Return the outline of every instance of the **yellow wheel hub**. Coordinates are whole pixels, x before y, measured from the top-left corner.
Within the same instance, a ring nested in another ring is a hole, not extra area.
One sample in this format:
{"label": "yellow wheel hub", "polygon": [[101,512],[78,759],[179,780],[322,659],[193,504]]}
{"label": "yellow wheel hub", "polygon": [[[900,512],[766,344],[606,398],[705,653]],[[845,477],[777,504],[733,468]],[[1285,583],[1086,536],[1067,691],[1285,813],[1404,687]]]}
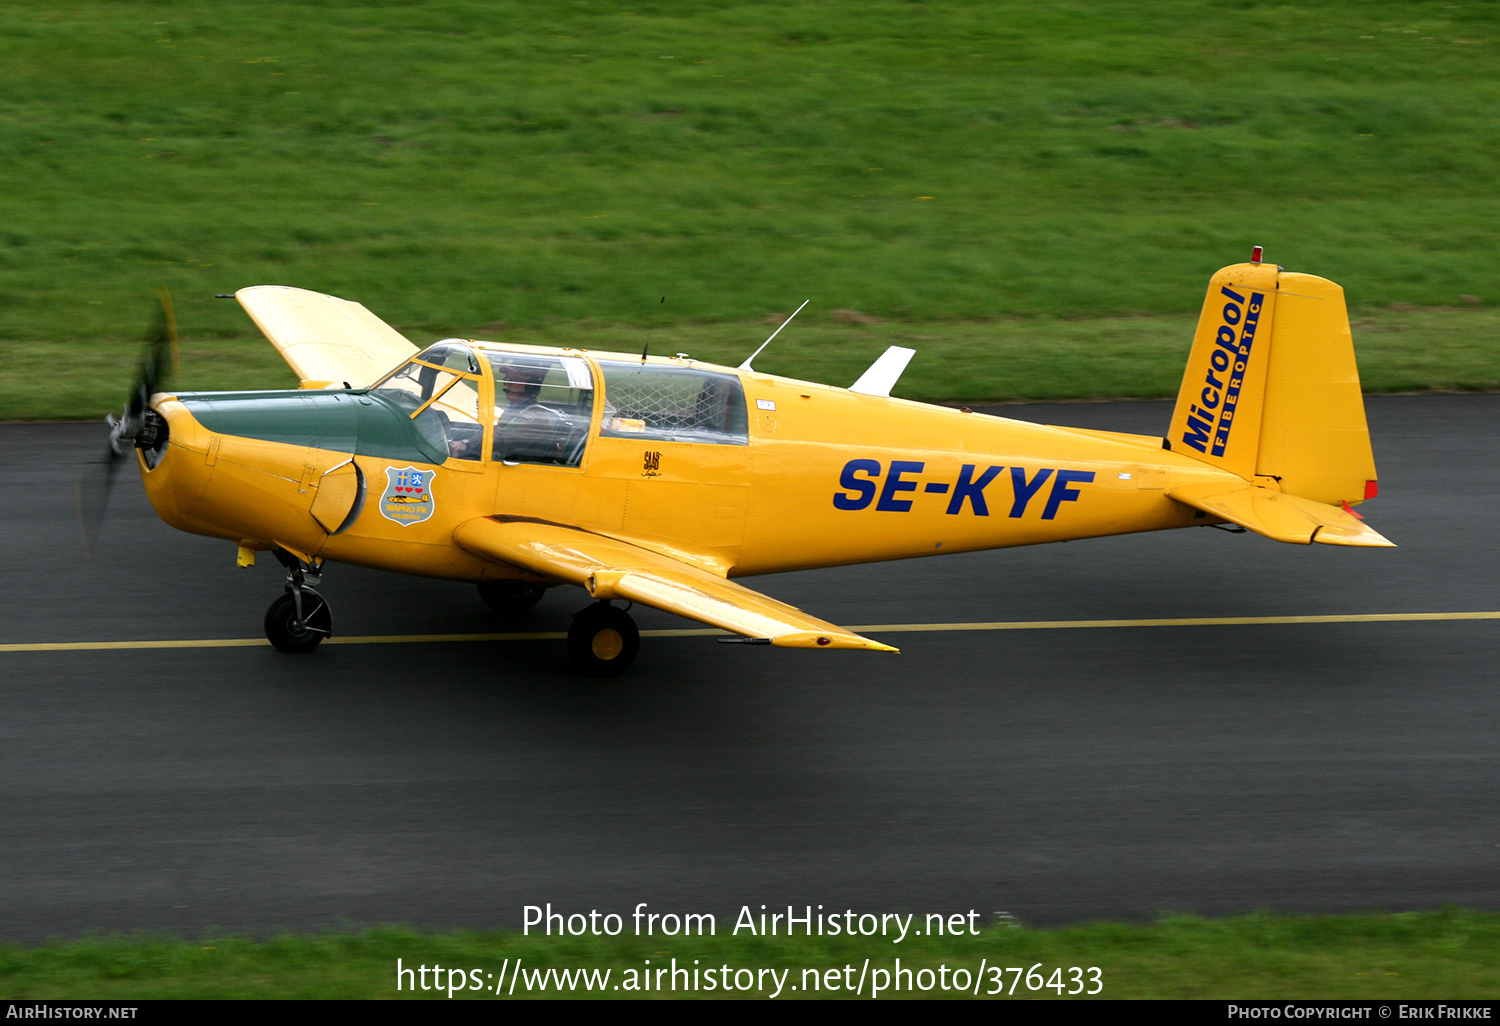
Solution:
{"label": "yellow wheel hub", "polygon": [[624,640],[619,632],[612,628],[606,628],[596,633],[593,637],[591,643],[591,651],[596,658],[606,661],[612,660],[618,657],[624,649]]}

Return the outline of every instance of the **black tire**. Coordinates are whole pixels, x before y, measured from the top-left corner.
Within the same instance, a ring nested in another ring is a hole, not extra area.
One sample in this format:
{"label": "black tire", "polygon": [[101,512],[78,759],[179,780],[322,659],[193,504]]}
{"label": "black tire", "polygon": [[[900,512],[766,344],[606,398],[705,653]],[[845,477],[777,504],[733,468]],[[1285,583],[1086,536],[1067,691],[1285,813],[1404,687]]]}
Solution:
{"label": "black tire", "polygon": [[296,609],[292,594],[286,593],[276,599],[267,610],[265,621],[266,637],[276,649],[288,653],[305,653],[313,651],[332,631],[331,611],[326,601],[315,592],[303,591],[303,605],[307,614],[304,624],[299,628],[295,627]]}
{"label": "black tire", "polygon": [[639,632],[632,618],[622,610],[600,603],[590,607],[575,616],[567,640],[569,654],[577,671],[592,677],[612,677],[624,672],[634,662],[639,650]]}
{"label": "black tire", "polygon": [[519,618],[536,606],[546,591],[545,585],[532,582],[502,580],[478,582],[477,587],[481,599],[495,612],[509,618]]}

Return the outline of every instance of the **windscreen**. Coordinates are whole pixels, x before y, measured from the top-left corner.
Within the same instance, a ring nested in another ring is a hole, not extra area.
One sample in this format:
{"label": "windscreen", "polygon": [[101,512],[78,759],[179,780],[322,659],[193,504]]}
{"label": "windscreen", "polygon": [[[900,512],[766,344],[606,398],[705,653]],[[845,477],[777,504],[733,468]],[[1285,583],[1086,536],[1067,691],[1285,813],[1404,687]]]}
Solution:
{"label": "windscreen", "polygon": [[479,366],[472,350],[458,342],[441,342],[429,348],[376,384],[370,391],[391,399],[410,416],[417,430],[428,443],[458,459],[477,460],[481,458],[483,428],[479,416]]}

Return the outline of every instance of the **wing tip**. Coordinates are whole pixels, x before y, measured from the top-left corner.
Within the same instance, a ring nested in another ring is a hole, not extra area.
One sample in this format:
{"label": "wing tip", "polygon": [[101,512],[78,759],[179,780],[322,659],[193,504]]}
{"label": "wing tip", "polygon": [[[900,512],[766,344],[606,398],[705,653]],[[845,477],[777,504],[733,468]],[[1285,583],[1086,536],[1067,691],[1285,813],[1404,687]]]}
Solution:
{"label": "wing tip", "polygon": [[898,653],[900,649],[851,633],[837,632],[793,631],[774,636],[771,640],[772,644],[779,647],[818,649],[863,650]]}
{"label": "wing tip", "polygon": [[1371,531],[1359,536],[1347,536],[1335,534],[1327,531],[1319,531],[1312,540],[1318,543],[1349,547],[1394,548],[1398,547],[1396,543],[1392,542],[1375,532]]}

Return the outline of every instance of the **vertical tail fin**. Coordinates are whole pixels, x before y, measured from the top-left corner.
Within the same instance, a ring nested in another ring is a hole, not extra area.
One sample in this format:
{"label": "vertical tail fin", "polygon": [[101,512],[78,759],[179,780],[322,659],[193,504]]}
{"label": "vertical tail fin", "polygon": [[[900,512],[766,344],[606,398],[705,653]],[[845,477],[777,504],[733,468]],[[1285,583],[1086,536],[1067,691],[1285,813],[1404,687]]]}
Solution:
{"label": "vertical tail fin", "polygon": [[1359,502],[1374,495],[1376,475],[1342,288],[1330,281],[1312,275],[1282,272],[1276,265],[1249,263],[1222,268],[1211,279],[1166,441],[1171,449],[1228,471],[1250,482],[1274,480],[1281,491],[1325,503]]}
{"label": "vertical tail fin", "polygon": [[1251,481],[1256,474],[1259,439],[1278,294],[1279,268],[1266,264],[1237,264],[1222,269],[1211,277],[1167,439],[1173,451],[1185,453]]}

